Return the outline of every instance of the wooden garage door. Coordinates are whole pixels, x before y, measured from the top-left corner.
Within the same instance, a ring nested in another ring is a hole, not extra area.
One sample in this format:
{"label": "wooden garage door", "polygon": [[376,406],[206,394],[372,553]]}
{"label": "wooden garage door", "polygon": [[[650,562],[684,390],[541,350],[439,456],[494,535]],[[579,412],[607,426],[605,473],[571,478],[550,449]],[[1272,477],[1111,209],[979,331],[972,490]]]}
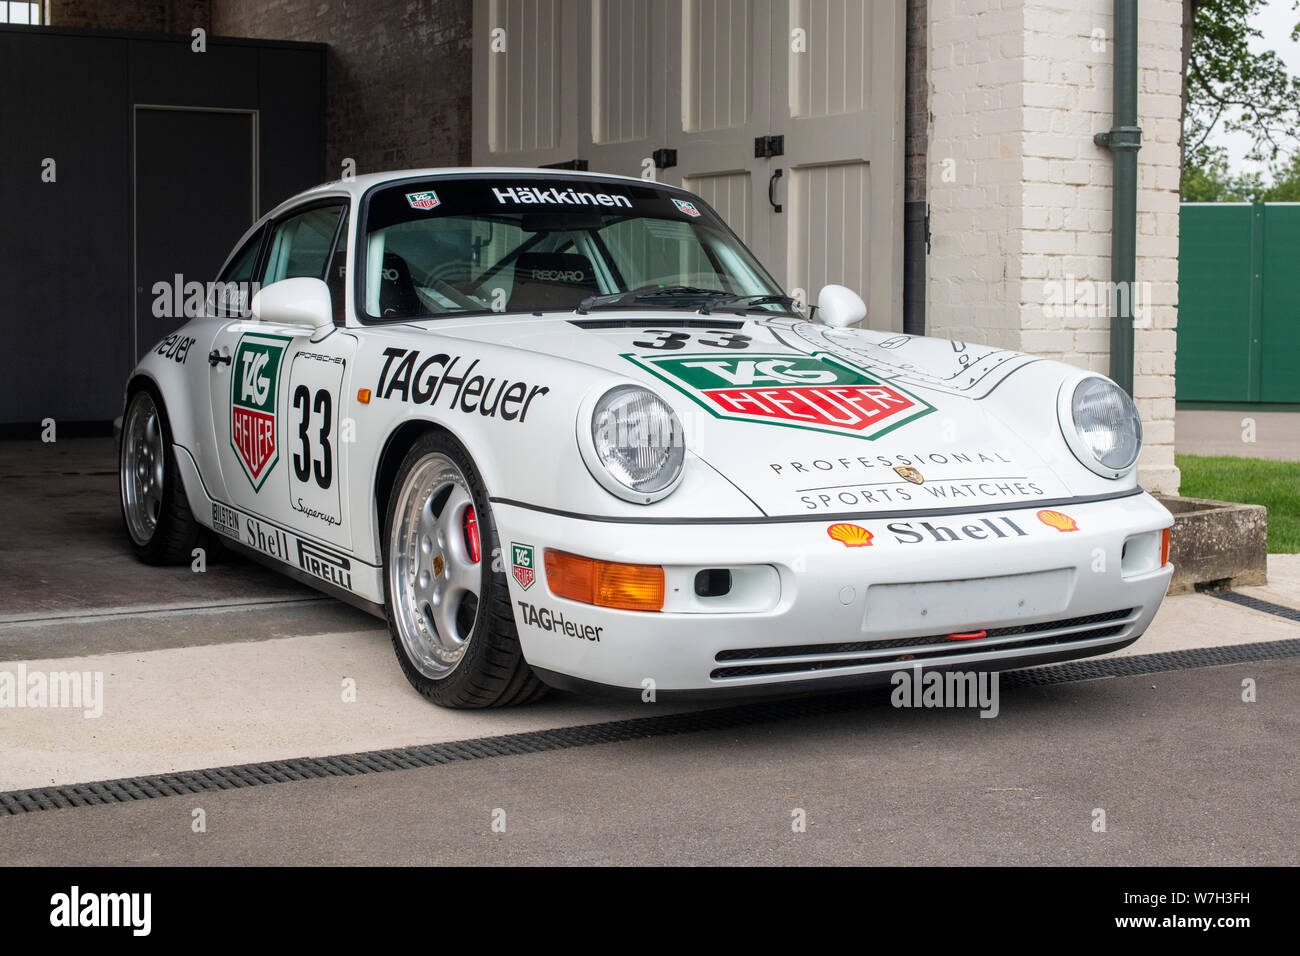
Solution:
{"label": "wooden garage door", "polygon": [[[786,287],[814,300],[822,284],[841,283],[862,292],[871,328],[902,330],[903,22],[900,3],[883,0],[491,0],[475,6],[474,164],[535,167],[584,161],[589,169],[682,184],[711,202]],[[758,138],[780,145],[780,155],[755,155]],[[675,150],[675,166],[656,166],[656,152]]]}

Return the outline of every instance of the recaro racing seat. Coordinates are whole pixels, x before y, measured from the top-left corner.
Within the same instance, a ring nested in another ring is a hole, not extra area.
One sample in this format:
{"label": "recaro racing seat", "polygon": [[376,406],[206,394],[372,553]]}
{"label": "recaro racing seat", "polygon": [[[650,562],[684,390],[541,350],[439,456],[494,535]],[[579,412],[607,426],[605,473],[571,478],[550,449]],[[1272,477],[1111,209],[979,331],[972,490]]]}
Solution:
{"label": "recaro racing seat", "polygon": [[594,269],[588,258],[580,253],[522,253],[515,262],[513,287],[507,307],[509,311],[532,311],[573,308],[584,298],[598,292]]}
{"label": "recaro racing seat", "polygon": [[383,267],[379,295],[381,315],[385,317],[411,317],[423,314],[425,309],[417,293],[409,266],[405,259],[393,252],[385,252],[383,256]]}

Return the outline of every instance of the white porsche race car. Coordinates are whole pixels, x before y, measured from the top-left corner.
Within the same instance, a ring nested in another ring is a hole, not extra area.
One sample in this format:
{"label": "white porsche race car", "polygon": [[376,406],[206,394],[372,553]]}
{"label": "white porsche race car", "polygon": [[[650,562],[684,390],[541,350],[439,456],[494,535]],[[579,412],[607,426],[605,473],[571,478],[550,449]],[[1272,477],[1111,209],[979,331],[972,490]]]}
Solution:
{"label": "white porsche race car", "polygon": [[461,169],[369,175],[312,189],[278,206],[243,237],[210,290],[204,311],[147,353],[127,382],[120,462],[123,517],[137,556],[149,563],[191,561],[192,549],[214,539],[387,619],[399,663],[416,690],[442,706],[477,707],[530,702],[549,685],[670,695],[786,692],[883,679],[903,667],[991,670],[1094,655],[1132,643],[1149,625],[1167,589],[1169,512],[1136,485],[1141,421],[1126,393],[1101,375],[998,348],[858,329],[866,308],[850,289],[827,286],[812,323],[699,196],[638,179],[545,170]]}

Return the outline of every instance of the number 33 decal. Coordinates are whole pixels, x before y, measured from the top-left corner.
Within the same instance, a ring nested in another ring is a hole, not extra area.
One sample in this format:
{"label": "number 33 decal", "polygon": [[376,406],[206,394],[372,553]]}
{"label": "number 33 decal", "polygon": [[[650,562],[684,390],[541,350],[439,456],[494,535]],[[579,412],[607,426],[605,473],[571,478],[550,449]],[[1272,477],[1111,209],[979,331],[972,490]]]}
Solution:
{"label": "number 33 decal", "polygon": [[[332,401],[329,392],[324,389],[317,390],[313,399],[311,391],[306,385],[299,385],[293,395],[293,406],[299,413],[298,434],[302,447],[294,453],[293,464],[295,475],[299,481],[305,482],[314,476],[315,483],[323,490],[332,486],[332,451],[330,443],[332,420]],[[320,452],[319,459],[314,456],[310,434],[313,413],[320,418],[317,436]]]}
{"label": "number 33 decal", "polygon": [[[689,333],[654,329],[645,329],[645,334],[658,336],[651,341],[634,341],[633,346],[640,348],[667,350],[680,350],[693,338]],[[700,337],[696,339],[701,345],[726,349],[746,349],[751,341],[749,336],[735,332],[709,331],[706,335],[717,337],[713,338]]]}

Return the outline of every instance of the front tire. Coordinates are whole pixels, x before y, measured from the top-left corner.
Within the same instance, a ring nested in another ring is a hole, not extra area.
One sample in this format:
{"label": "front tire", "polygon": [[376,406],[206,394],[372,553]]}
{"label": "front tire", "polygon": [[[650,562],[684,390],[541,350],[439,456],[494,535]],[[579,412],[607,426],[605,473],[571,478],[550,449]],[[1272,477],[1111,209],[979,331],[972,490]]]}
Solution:
{"label": "front tire", "polygon": [[514,621],[506,578],[494,556],[500,554],[495,524],[483,483],[467,452],[454,438],[442,433],[428,433],[416,441],[399,468],[385,514],[385,607],[396,656],[410,684],[430,701],[449,708],[481,708],[522,704],[540,698],[546,690],[523,658]]}
{"label": "front tire", "polygon": [[177,468],[170,429],[162,403],[151,389],[143,388],[131,397],[123,422],[119,459],[119,476],[123,519],[133,551],[139,560],[152,565],[176,565],[190,562],[204,530],[193,517]]}

